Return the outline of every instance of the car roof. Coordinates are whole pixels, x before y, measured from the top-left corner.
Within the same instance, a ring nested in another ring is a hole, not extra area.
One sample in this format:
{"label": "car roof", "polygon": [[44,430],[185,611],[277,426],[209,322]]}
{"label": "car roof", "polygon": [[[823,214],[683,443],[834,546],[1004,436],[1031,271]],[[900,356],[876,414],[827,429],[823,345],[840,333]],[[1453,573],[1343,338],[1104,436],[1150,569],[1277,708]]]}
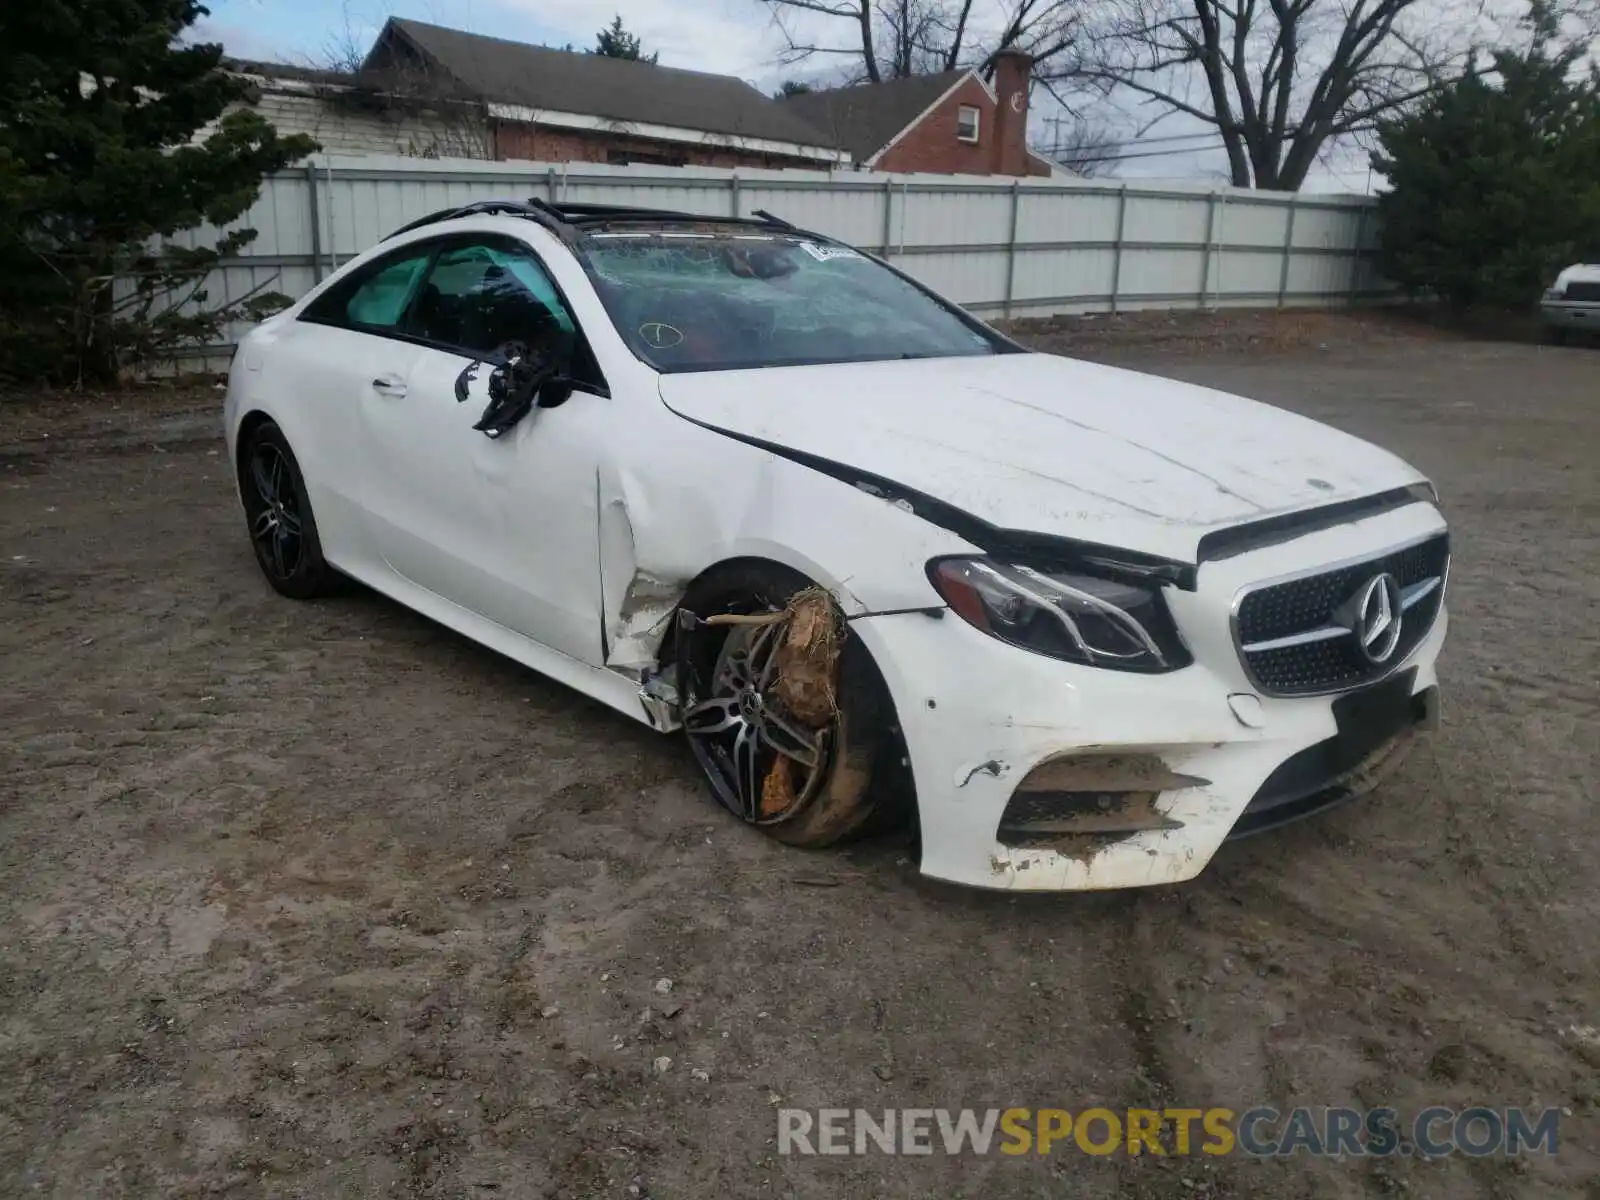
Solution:
{"label": "car roof", "polygon": [[485,201],[438,211],[411,222],[388,234],[386,240],[429,226],[466,218],[492,216],[531,221],[545,228],[571,247],[583,233],[618,226],[676,228],[688,226],[760,229],[773,233],[797,234],[822,242],[833,242],[830,238],[803,230],[764,210],[758,210],[750,217],[686,213],[672,210],[597,204],[575,204],[555,205],[537,197],[524,201],[502,200]]}

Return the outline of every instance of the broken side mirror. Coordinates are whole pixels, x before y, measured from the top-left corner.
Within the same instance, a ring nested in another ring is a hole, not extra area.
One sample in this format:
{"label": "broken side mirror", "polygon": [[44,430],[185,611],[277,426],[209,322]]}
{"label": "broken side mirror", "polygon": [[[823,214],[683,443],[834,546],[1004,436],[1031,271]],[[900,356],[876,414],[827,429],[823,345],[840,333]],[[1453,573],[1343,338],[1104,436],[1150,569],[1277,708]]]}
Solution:
{"label": "broken side mirror", "polygon": [[571,374],[575,353],[576,339],[570,331],[557,326],[545,332],[539,341],[537,352],[543,356],[548,372],[539,385],[536,402],[539,408],[555,408],[569,399],[573,391],[573,380]]}
{"label": "broken side mirror", "polygon": [[569,332],[557,329],[546,334],[534,345],[514,341],[501,346],[493,355],[469,364],[458,376],[455,388],[457,402],[465,402],[480,365],[494,363],[488,379],[488,402],[473,429],[497,440],[527,416],[534,407],[554,407],[567,399],[573,390],[569,375],[574,339]]}
{"label": "broken side mirror", "polygon": [[567,370],[563,369],[546,380],[540,388],[536,403],[539,408],[548,409],[557,407],[570,398],[574,390],[574,382]]}

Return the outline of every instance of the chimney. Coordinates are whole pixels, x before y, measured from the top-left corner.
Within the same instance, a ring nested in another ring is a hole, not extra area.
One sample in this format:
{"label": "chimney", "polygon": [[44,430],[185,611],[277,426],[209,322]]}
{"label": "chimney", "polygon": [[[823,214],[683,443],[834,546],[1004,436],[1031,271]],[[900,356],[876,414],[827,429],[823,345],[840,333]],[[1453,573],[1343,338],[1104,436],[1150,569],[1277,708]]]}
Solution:
{"label": "chimney", "polygon": [[1023,50],[1008,47],[998,52],[995,59],[995,88],[997,103],[992,170],[995,174],[1017,176],[1028,174],[1027,134],[1028,106],[1032,57]]}

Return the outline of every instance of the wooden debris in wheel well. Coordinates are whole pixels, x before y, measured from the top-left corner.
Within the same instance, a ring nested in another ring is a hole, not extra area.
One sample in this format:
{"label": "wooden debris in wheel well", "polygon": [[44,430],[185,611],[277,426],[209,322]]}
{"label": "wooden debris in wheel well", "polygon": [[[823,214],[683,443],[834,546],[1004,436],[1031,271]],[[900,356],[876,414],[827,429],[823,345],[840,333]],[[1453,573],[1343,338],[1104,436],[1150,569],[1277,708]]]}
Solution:
{"label": "wooden debris in wheel well", "polygon": [[782,754],[777,754],[763,782],[759,806],[759,816],[764,819],[775,817],[785,813],[795,805],[796,799],[792,776],[792,760]]}
{"label": "wooden debris in wheel well", "polygon": [[776,677],[771,690],[791,715],[811,728],[822,728],[837,716],[838,663],[844,637],[840,615],[828,591],[812,586],[794,596],[783,611],[786,624],[776,655]]}
{"label": "wooden debris in wheel well", "polygon": [[786,612],[775,612],[751,614],[735,613],[724,613],[714,614],[703,619],[702,624],[709,626],[764,626],[777,623],[785,619]]}

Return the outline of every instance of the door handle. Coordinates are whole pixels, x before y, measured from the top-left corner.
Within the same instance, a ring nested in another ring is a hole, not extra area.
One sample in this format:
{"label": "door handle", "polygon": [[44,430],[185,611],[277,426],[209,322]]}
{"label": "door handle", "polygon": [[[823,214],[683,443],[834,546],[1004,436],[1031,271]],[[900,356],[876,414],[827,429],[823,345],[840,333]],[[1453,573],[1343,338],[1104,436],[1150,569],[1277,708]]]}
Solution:
{"label": "door handle", "polygon": [[375,378],[370,382],[373,389],[381,394],[397,398],[405,396],[407,389],[405,381],[399,377],[391,375],[383,375]]}

